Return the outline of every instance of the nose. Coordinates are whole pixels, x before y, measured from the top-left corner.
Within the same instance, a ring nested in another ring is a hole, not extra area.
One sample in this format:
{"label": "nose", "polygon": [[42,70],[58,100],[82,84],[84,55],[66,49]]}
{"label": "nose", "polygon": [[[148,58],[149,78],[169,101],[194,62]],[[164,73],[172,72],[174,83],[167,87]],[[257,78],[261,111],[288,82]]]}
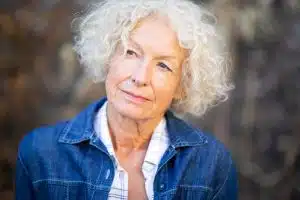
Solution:
{"label": "nose", "polygon": [[132,74],[131,79],[134,84],[138,86],[146,86],[150,84],[151,79],[152,75],[152,71],[151,62],[145,60],[145,61],[138,65],[134,70]]}

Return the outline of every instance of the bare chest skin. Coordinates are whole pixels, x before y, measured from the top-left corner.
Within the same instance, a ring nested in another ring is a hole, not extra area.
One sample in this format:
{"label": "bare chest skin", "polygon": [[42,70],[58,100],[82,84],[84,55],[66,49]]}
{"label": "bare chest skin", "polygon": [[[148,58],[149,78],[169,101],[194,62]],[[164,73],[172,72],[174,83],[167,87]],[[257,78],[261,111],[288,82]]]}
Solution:
{"label": "bare chest skin", "polygon": [[116,150],[116,155],[121,166],[125,169],[128,174],[128,199],[131,200],[146,200],[147,196],[145,188],[145,181],[144,176],[142,172],[142,166],[146,154],[147,148],[129,150],[124,148],[118,148],[117,152]]}

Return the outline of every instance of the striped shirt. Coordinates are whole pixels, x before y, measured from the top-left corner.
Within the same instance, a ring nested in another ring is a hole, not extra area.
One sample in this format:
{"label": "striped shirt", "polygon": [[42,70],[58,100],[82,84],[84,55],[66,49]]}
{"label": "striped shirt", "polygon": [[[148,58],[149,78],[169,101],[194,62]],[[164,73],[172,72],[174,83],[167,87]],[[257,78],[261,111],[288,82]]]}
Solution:
{"label": "striped shirt", "polygon": [[[112,158],[114,158],[115,174],[111,188],[108,196],[108,200],[128,200],[128,175],[126,171],[121,167],[115,154],[112,142],[110,137],[107,119],[107,115],[106,111],[107,105],[106,101],[100,109],[95,119],[95,130],[97,134],[107,149]],[[166,121],[164,117],[155,129],[152,135],[142,166],[142,171],[145,178],[145,187],[148,199],[150,200],[153,199],[153,188],[154,178],[157,171],[158,165],[169,144],[168,134],[167,136]]]}

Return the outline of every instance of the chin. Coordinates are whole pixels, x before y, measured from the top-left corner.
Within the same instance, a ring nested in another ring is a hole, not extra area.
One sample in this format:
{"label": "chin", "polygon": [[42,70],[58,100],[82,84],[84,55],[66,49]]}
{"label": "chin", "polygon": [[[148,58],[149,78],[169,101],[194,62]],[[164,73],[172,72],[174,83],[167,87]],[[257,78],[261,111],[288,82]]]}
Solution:
{"label": "chin", "polygon": [[117,112],[118,112],[122,115],[131,119],[138,120],[148,119],[151,118],[151,113],[149,113],[149,109],[146,109],[142,107],[139,107],[133,104],[118,104],[113,107],[115,107]]}

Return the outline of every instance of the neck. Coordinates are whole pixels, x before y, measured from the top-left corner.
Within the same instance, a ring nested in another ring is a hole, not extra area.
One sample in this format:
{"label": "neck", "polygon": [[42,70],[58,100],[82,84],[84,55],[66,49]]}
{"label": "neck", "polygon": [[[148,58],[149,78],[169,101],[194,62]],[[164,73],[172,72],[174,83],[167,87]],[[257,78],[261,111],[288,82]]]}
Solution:
{"label": "neck", "polygon": [[162,116],[155,118],[138,120],[127,117],[118,112],[110,102],[108,102],[107,107],[107,112],[108,124],[113,145],[116,150],[121,149],[133,150],[134,149],[142,149],[147,148],[149,142],[154,131],[154,130],[160,121]]}

